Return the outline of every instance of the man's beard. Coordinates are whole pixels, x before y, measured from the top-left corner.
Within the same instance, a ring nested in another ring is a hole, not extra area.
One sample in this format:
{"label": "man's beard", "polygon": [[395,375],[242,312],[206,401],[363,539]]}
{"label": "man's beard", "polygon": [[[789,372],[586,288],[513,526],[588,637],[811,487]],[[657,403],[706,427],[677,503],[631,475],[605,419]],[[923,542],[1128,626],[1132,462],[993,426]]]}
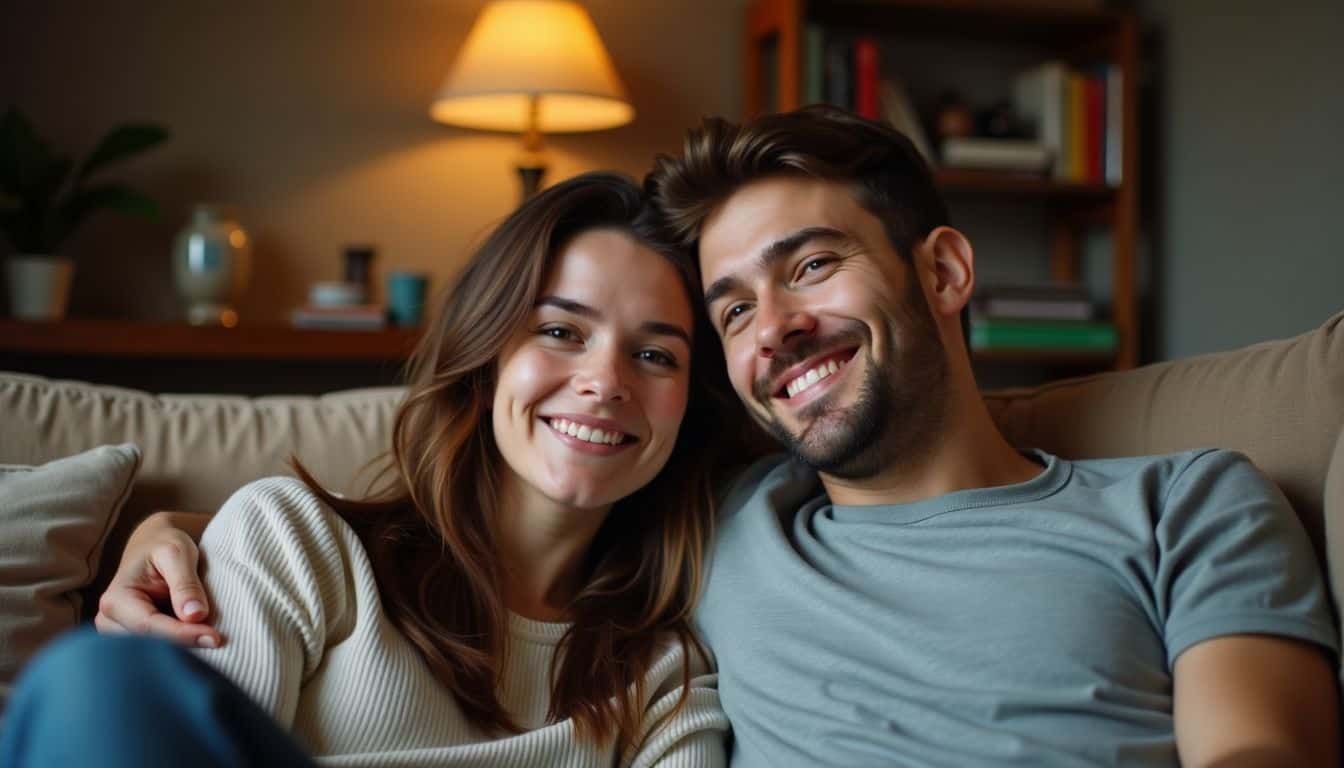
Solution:
{"label": "man's beard", "polygon": [[[769,432],[797,458],[823,473],[846,479],[862,479],[899,466],[916,465],[929,455],[943,425],[947,396],[947,364],[943,346],[927,302],[917,282],[912,281],[900,318],[899,338],[892,339],[892,349],[886,350],[889,362],[880,368],[872,356],[870,331],[860,321],[830,337],[805,341],[772,361],[770,377],[812,355],[858,342],[859,352],[844,367],[863,364],[865,369],[855,402],[845,409],[831,402],[839,393],[829,393],[798,411],[797,418],[808,425],[802,434],[794,434],[775,417],[761,420]],[[769,402],[758,387],[756,393],[759,402]]]}

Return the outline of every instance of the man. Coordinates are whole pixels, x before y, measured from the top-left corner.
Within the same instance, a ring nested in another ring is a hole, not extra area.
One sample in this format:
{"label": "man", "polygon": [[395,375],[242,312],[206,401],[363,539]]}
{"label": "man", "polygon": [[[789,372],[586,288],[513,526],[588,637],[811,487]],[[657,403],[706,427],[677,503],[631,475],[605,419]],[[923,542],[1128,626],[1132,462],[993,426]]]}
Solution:
{"label": "man", "polygon": [[[710,321],[721,338],[729,377],[747,410],[793,454],[755,465],[729,495],[698,621],[719,662],[721,699],[734,727],[734,757],[740,766],[861,765],[1333,765],[1338,763],[1338,699],[1330,663],[1338,642],[1307,538],[1278,492],[1241,456],[1220,450],[1112,461],[1070,462],[1040,452],[1020,453],[997,432],[978,394],[963,338],[962,315],[975,283],[972,245],[952,227],[929,173],[907,139],[889,128],[831,109],[807,109],[739,126],[713,119],[691,134],[681,157],[661,158],[647,185],[673,232],[698,259]],[[190,599],[202,599],[188,540],[182,557],[159,557],[141,579],[130,573],[105,603],[101,626],[159,624],[182,637],[211,636],[199,627],[180,624],[127,597],[158,575],[168,579],[179,616]]]}

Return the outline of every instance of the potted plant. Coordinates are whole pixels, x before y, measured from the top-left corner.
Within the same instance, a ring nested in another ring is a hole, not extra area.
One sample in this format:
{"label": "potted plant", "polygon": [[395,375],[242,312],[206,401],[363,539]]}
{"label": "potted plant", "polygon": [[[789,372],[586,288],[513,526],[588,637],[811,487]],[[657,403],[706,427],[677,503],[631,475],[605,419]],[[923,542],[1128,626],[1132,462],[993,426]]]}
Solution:
{"label": "potted plant", "polygon": [[7,265],[11,312],[19,318],[57,320],[64,317],[73,266],[71,259],[60,256],[60,247],[90,214],[101,209],[154,218],[159,213],[155,201],[121,183],[91,181],[91,177],[106,167],[140,153],[164,141],[168,135],[162,127],[151,124],[124,124],[111,129],[76,170],[70,156],[53,152],[16,108],[10,108],[0,120],[0,228],[15,251]]}

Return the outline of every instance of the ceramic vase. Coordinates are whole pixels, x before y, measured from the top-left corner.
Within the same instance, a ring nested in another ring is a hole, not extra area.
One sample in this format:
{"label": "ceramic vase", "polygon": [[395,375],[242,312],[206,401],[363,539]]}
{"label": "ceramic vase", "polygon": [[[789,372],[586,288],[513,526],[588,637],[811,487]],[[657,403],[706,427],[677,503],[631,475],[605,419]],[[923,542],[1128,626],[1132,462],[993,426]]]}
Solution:
{"label": "ceramic vase", "polygon": [[65,318],[74,268],[73,261],[68,258],[43,255],[17,254],[8,259],[6,266],[10,311],[14,317],[22,320],[59,321]]}
{"label": "ceramic vase", "polygon": [[239,223],[231,207],[220,205],[199,205],[194,208],[190,222],[177,235],[174,246],[174,278],[179,294],[187,305],[187,321],[194,325],[236,325],[238,318],[235,305],[240,299],[249,279],[251,263],[251,238]]}

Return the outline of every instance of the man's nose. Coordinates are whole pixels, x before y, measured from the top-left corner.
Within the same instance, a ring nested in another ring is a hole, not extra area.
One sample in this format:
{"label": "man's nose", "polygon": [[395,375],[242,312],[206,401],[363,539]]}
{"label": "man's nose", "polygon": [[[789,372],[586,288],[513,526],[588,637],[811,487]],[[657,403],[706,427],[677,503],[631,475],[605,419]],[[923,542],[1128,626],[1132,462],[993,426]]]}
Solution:
{"label": "man's nose", "polygon": [[804,307],[797,306],[784,298],[759,298],[756,310],[756,322],[758,354],[765,358],[771,358],[780,350],[792,343],[813,333],[816,328],[816,317]]}

